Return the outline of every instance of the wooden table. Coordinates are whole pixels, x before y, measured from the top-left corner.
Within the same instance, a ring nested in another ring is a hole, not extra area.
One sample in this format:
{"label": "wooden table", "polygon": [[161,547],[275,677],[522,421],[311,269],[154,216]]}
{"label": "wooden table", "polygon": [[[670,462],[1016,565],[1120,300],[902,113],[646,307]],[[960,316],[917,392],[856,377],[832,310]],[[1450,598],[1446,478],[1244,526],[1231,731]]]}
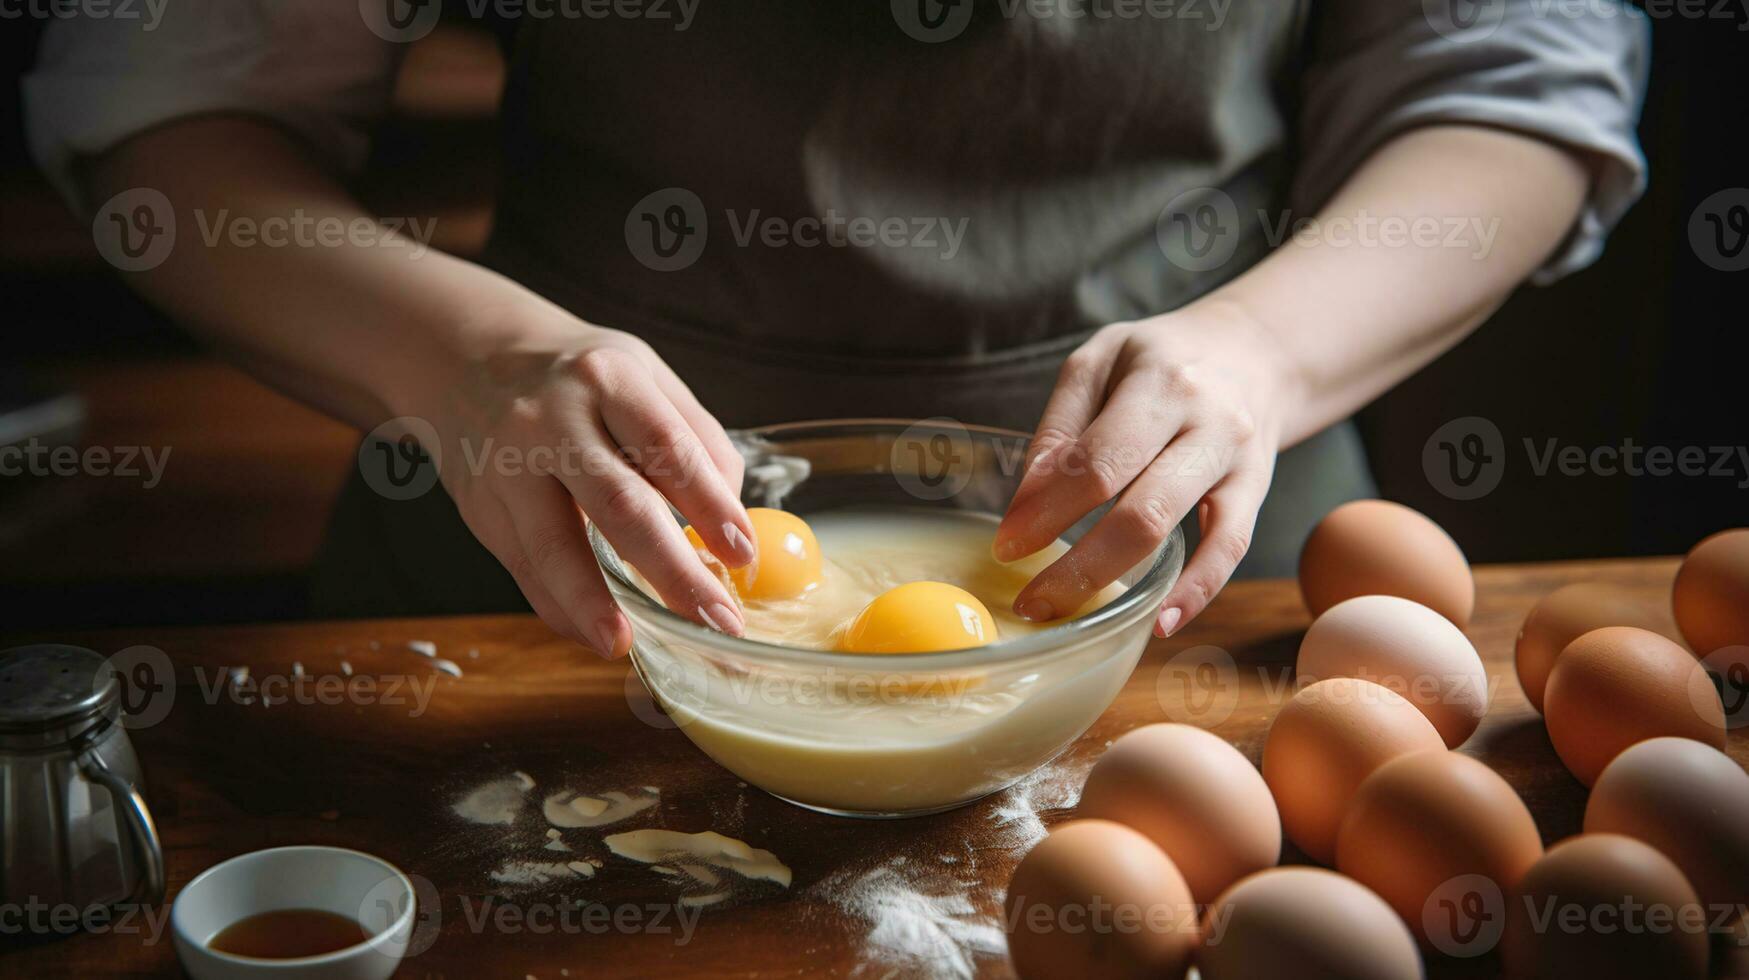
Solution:
{"label": "wooden table", "polygon": [[[108,653],[139,643],[166,651],[179,676],[174,706],[162,723],[133,732],[166,848],[171,893],[212,863],[248,850],[292,843],[321,843],[368,849],[429,882],[441,899],[434,943],[402,965],[404,977],[920,976],[963,955],[980,976],[1009,977],[999,938],[977,919],[998,907],[1002,883],[1037,826],[1066,818],[1080,775],[1111,738],[1184,711],[1157,696],[1157,681],[1171,657],[1191,647],[1214,644],[1235,658],[1239,699],[1214,729],[1257,761],[1307,618],[1292,582],[1246,582],[1232,585],[1203,616],[1172,641],[1154,642],[1116,703],[1031,791],[1012,791],[948,814],[890,823],[838,819],[807,812],[741,785],[675,731],[654,725],[625,662],[607,663],[556,641],[533,618],[503,617],[117,632],[68,638]],[[1480,568],[1472,636],[1498,683],[1493,710],[1464,750],[1492,764],[1523,794],[1548,842],[1578,831],[1586,794],[1559,763],[1509,666],[1516,628],[1536,599],[1567,581],[1607,579],[1660,599],[1666,595],[1676,562],[1660,559]],[[675,880],[611,855],[598,843],[601,833],[647,826],[722,833],[772,851],[795,872],[793,886],[743,888],[735,899],[702,911],[688,937],[672,914],[660,927],[651,908],[674,908]],[[81,935],[47,944],[0,944],[0,977],[175,976],[173,948],[139,936]],[[411,678],[431,692],[423,713],[404,686],[397,706],[380,689],[371,703],[249,705],[202,695],[224,668],[247,665],[253,676],[339,676],[342,658],[360,675]],[[554,787],[637,790],[658,787],[661,803],[611,829],[565,832],[577,853],[547,853],[537,800]],[[451,812],[452,803],[474,785],[518,771],[533,777],[532,807],[511,827],[471,826]],[[930,910],[972,941],[969,953],[933,936],[939,954],[922,961],[896,956],[891,938],[906,911]],[[489,875],[509,860],[572,860],[585,855],[607,859],[597,875],[527,888],[496,884]],[[847,902],[845,884],[872,874],[918,891],[891,893],[886,933],[871,938],[870,909]],[[620,930],[573,916],[570,935],[558,930],[557,906],[579,900],[625,910]],[[1432,976],[1491,976],[1494,962],[1429,959]],[[460,679],[440,674],[407,643],[428,640],[463,669]],[[553,932],[472,916],[535,913],[543,908]],[[1719,950],[1717,975],[1749,977],[1742,950]],[[1749,731],[1730,739],[1732,757],[1749,764]]]}

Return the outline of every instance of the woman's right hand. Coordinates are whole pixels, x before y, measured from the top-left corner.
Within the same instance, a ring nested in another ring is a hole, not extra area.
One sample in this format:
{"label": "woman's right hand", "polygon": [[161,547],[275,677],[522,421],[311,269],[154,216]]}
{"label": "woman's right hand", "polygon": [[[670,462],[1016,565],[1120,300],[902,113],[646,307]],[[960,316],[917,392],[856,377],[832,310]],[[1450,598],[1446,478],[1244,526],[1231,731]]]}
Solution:
{"label": "woman's right hand", "polygon": [[470,356],[450,378],[432,378],[428,394],[411,398],[408,413],[431,421],[442,441],[441,479],[471,532],[505,566],[542,620],[556,632],[592,647],[607,658],[629,651],[631,628],[611,596],[584,533],[585,515],[653,587],[667,607],[706,626],[739,636],[745,628],[736,600],[698,555],[667,507],[671,503],[699,533],[711,553],[732,569],[756,561],[752,526],[739,498],[743,462],[722,428],[646,343],[632,335],[549,314],[540,328],[487,332],[506,339]]}

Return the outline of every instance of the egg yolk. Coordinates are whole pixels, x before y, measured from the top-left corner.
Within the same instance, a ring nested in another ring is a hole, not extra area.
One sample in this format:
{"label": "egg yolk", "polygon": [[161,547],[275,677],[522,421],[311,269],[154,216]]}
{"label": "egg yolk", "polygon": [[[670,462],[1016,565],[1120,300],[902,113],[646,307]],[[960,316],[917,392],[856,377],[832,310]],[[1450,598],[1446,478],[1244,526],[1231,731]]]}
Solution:
{"label": "egg yolk", "polygon": [[[822,556],[813,531],[800,517],[784,511],[766,508],[748,508],[748,515],[754,530],[754,542],[758,556],[755,562],[741,568],[728,570],[728,576],[742,600],[792,598],[810,590],[820,583],[822,575]],[[688,526],[686,533],[695,548],[703,550],[705,545],[695,530]]]}
{"label": "egg yolk", "polygon": [[987,608],[971,593],[950,584],[925,581],[897,586],[874,599],[852,621],[837,644],[841,651],[859,653],[928,653],[982,646],[997,640],[996,623]]}

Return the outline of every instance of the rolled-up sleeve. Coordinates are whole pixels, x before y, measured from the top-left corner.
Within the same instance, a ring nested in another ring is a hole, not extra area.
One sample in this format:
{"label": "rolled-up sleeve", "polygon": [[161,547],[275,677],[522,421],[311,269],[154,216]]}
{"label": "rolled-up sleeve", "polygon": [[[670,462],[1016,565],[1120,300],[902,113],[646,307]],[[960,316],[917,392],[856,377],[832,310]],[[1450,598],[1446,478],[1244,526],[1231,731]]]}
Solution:
{"label": "rolled-up sleeve", "polygon": [[57,21],[45,30],[36,66],[21,80],[28,142],[38,165],[77,211],[85,208],[75,171],[77,160],[97,154],[146,129],[180,117],[219,112],[240,112],[266,118],[297,135],[339,173],[356,172],[368,155],[370,127],[387,111],[399,47],[369,29],[355,0],[179,0],[159,7],[156,20],[81,17]]}
{"label": "rolled-up sleeve", "polygon": [[[1336,0],[1315,14],[1301,107],[1301,163],[1292,193],[1295,208],[1310,211],[1324,204],[1361,162],[1384,142],[1410,128],[1441,123],[1481,124],[1509,129],[1581,152],[1591,162],[1593,179],[1583,210],[1569,236],[1532,279],[1547,283],[1594,262],[1609,231],[1644,190],[1647,169],[1635,133],[1648,70],[1650,37],[1648,20],[1626,3],[1544,4],[1524,0]],[[1460,24],[1453,16],[1461,12],[1474,20]]]}

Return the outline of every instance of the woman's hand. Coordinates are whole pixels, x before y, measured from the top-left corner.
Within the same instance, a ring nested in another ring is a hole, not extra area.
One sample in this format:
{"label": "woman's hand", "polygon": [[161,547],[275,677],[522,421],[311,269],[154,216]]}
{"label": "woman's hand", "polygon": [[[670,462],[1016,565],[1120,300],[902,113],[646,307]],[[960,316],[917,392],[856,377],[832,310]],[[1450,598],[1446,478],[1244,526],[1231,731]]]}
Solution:
{"label": "woman's hand", "polygon": [[1015,612],[1035,622],[1070,614],[1154,550],[1195,506],[1203,538],[1159,613],[1155,633],[1165,636],[1198,614],[1225,583],[1248,548],[1256,517],[1269,485],[1286,418],[1299,387],[1294,374],[1266,332],[1232,305],[1206,301],[1163,316],[1104,327],[1066,361],[1028,453],[1026,474],[998,530],[994,547],[996,558],[1010,562],[1043,548],[1098,506],[1116,497],[1114,507],[1069,551],[1039,574],[1016,598]]}
{"label": "woman's hand", "polygon": [[610,595],[585,536],[583,516],[595,523],[617,551],[648,580],[668,607],[710,627],[739,635],[745,624],[727,588],[700,559],[667,508],[671,502],[700,533],[709,550],[731,568],[755,561],[751,524],[738,499],[743,462],[721,427],[644,341],[630,335],[586,324],[554,311],[536,314],[540,328],[479,331],[481,335],[513,338],[473,358],[407,412],[431,420],[443,442],[441,477],[467,526],[508,570],[541,619],[558,633],[592,646],[605,657],[619,656],[629,649],[630,627]]}

